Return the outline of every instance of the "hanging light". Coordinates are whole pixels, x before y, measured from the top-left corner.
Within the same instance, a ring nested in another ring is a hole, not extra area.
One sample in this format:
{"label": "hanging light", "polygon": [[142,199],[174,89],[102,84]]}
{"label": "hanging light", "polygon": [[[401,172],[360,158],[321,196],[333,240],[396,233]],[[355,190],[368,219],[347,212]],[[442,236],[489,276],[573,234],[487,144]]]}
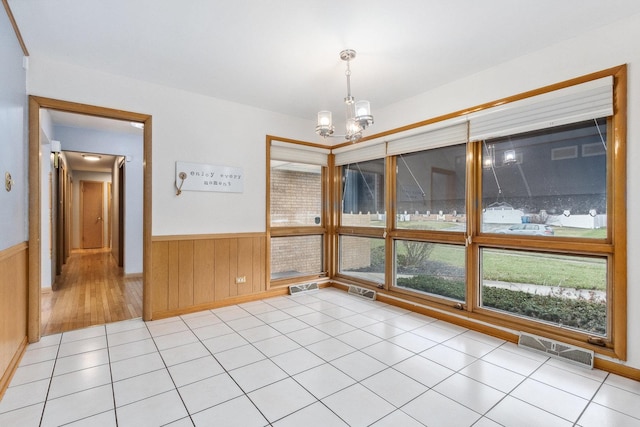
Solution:
{"label": "hanging light", "polygon": [[334,127],[332,123],[332,113],[329,111],[318,111],[316,133],[323,137],[343,136],[348,140],[354,142],[360,139],[364,130],[373,123],[373,117],[371,113],[369,101],[363,100],[356,102],[354,97],[351,95],[350,80],[351,71],[350,70],[350,61],[355,58],[356,54],[354,50],[348,49],[340,52],[340,58],[347,63],[345,74],[347,82],[347,95],[344,99],[346,110],[346,133],[343,135],[333,135],[334,131]]}

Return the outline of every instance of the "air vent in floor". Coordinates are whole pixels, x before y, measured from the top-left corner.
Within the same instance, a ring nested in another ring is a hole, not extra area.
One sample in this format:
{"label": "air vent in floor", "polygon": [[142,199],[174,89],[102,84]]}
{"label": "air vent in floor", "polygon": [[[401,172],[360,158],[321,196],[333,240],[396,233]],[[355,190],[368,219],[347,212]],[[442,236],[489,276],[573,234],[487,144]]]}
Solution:
{"label": "air vent in floor", "polygon": [[594,360],[594,352],[590,350],[585,349],[549,339],[521,332],[519,337],[518,346],[533,350],[561,360],[564,360],[588,368],[593,368]]}
{"label": "air vent in floor", "polygon": [[315,283],[309,283],[294,285],[289,286],[289,291],[290,295],[316,290],[318,290],[318,284],[314,282]]}
{"label": "air vent in floor", "polygon": [[354,295],[362,297],[371,300],[375,300],[376,298],[376,293],[375,291],[360,287],[352,285],[349,285],[348,293]]}

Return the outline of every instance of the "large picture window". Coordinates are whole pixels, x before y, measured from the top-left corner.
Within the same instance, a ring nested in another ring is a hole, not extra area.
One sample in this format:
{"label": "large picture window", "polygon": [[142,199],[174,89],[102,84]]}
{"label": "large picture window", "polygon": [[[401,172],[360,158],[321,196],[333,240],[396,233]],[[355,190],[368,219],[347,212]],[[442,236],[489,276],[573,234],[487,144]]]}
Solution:
{"label": "large picture window", "polygon": [[[339,278],[373,286],[398,298],[406,298],[445,311],[465,310],[464,316],[477,322],[536,334],[587,347],[608,356],[622,359],[626,358],[626,68],[622,66],[544,88],[444,117],[404,127],[364,143],[379,156],[376,160],[338,162],[335,194],[341,195],[336,206],[339,216],[337,253]],[[357,158],[357,150],[353,146],[340,148],[344,158]],[[379,158],[381,142],[385,142],[385,159]]]}

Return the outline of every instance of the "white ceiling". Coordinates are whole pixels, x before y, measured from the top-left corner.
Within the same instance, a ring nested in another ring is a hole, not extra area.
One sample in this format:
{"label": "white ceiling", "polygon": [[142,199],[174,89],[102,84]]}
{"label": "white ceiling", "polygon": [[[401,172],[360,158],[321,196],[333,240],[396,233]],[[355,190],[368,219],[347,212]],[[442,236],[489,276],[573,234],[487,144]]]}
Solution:
{"label": "white ceiling", "polygon": [[[75,171],[86,171],[110,173],[114,167],[116,156],[93,153],[80,152],[64,151],[64,155],[69,169]],[[83,154],[95,154],[101,158],[97,161],[89,161],[84,159]]]}
{"label": "white ceiling", "polygon": [[388,0],[315,1],[283,0],[8,0],[30,54],[84,66],[312,120],[320,108],[342,113],[345,93],[344,63],[339,59],[339,52],[348,47],[359,52],[352,64],[352,93],[357,98],[371,101],[374,117],[376,110],[435,87],[640,12],[640,0]]}

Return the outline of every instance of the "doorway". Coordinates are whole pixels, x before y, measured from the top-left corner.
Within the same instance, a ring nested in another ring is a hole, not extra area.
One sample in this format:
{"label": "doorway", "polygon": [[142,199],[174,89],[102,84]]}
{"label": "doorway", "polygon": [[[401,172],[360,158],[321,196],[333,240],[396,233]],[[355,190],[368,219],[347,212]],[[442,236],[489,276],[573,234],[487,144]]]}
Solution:
{"label": "doorway", "polygon": [[143,135],[142,164],[142,269],[142,316],[144,320],[151,320],[151,299],[150,280],[151,253],[150,249],[151,237],[151,116],[142,114],[34,96],[29,96],[29,264],[28,338],[31,343],[39,340],[41,335],[41,284],[40,280],[41,268],[40,246],[47,236],[41,236],[41,211],[48,201],[42,200],[40,171],[41,163],[41,149],[40,140],[41,130],[40,111],[44,109],[137,123],[144,125]]}

